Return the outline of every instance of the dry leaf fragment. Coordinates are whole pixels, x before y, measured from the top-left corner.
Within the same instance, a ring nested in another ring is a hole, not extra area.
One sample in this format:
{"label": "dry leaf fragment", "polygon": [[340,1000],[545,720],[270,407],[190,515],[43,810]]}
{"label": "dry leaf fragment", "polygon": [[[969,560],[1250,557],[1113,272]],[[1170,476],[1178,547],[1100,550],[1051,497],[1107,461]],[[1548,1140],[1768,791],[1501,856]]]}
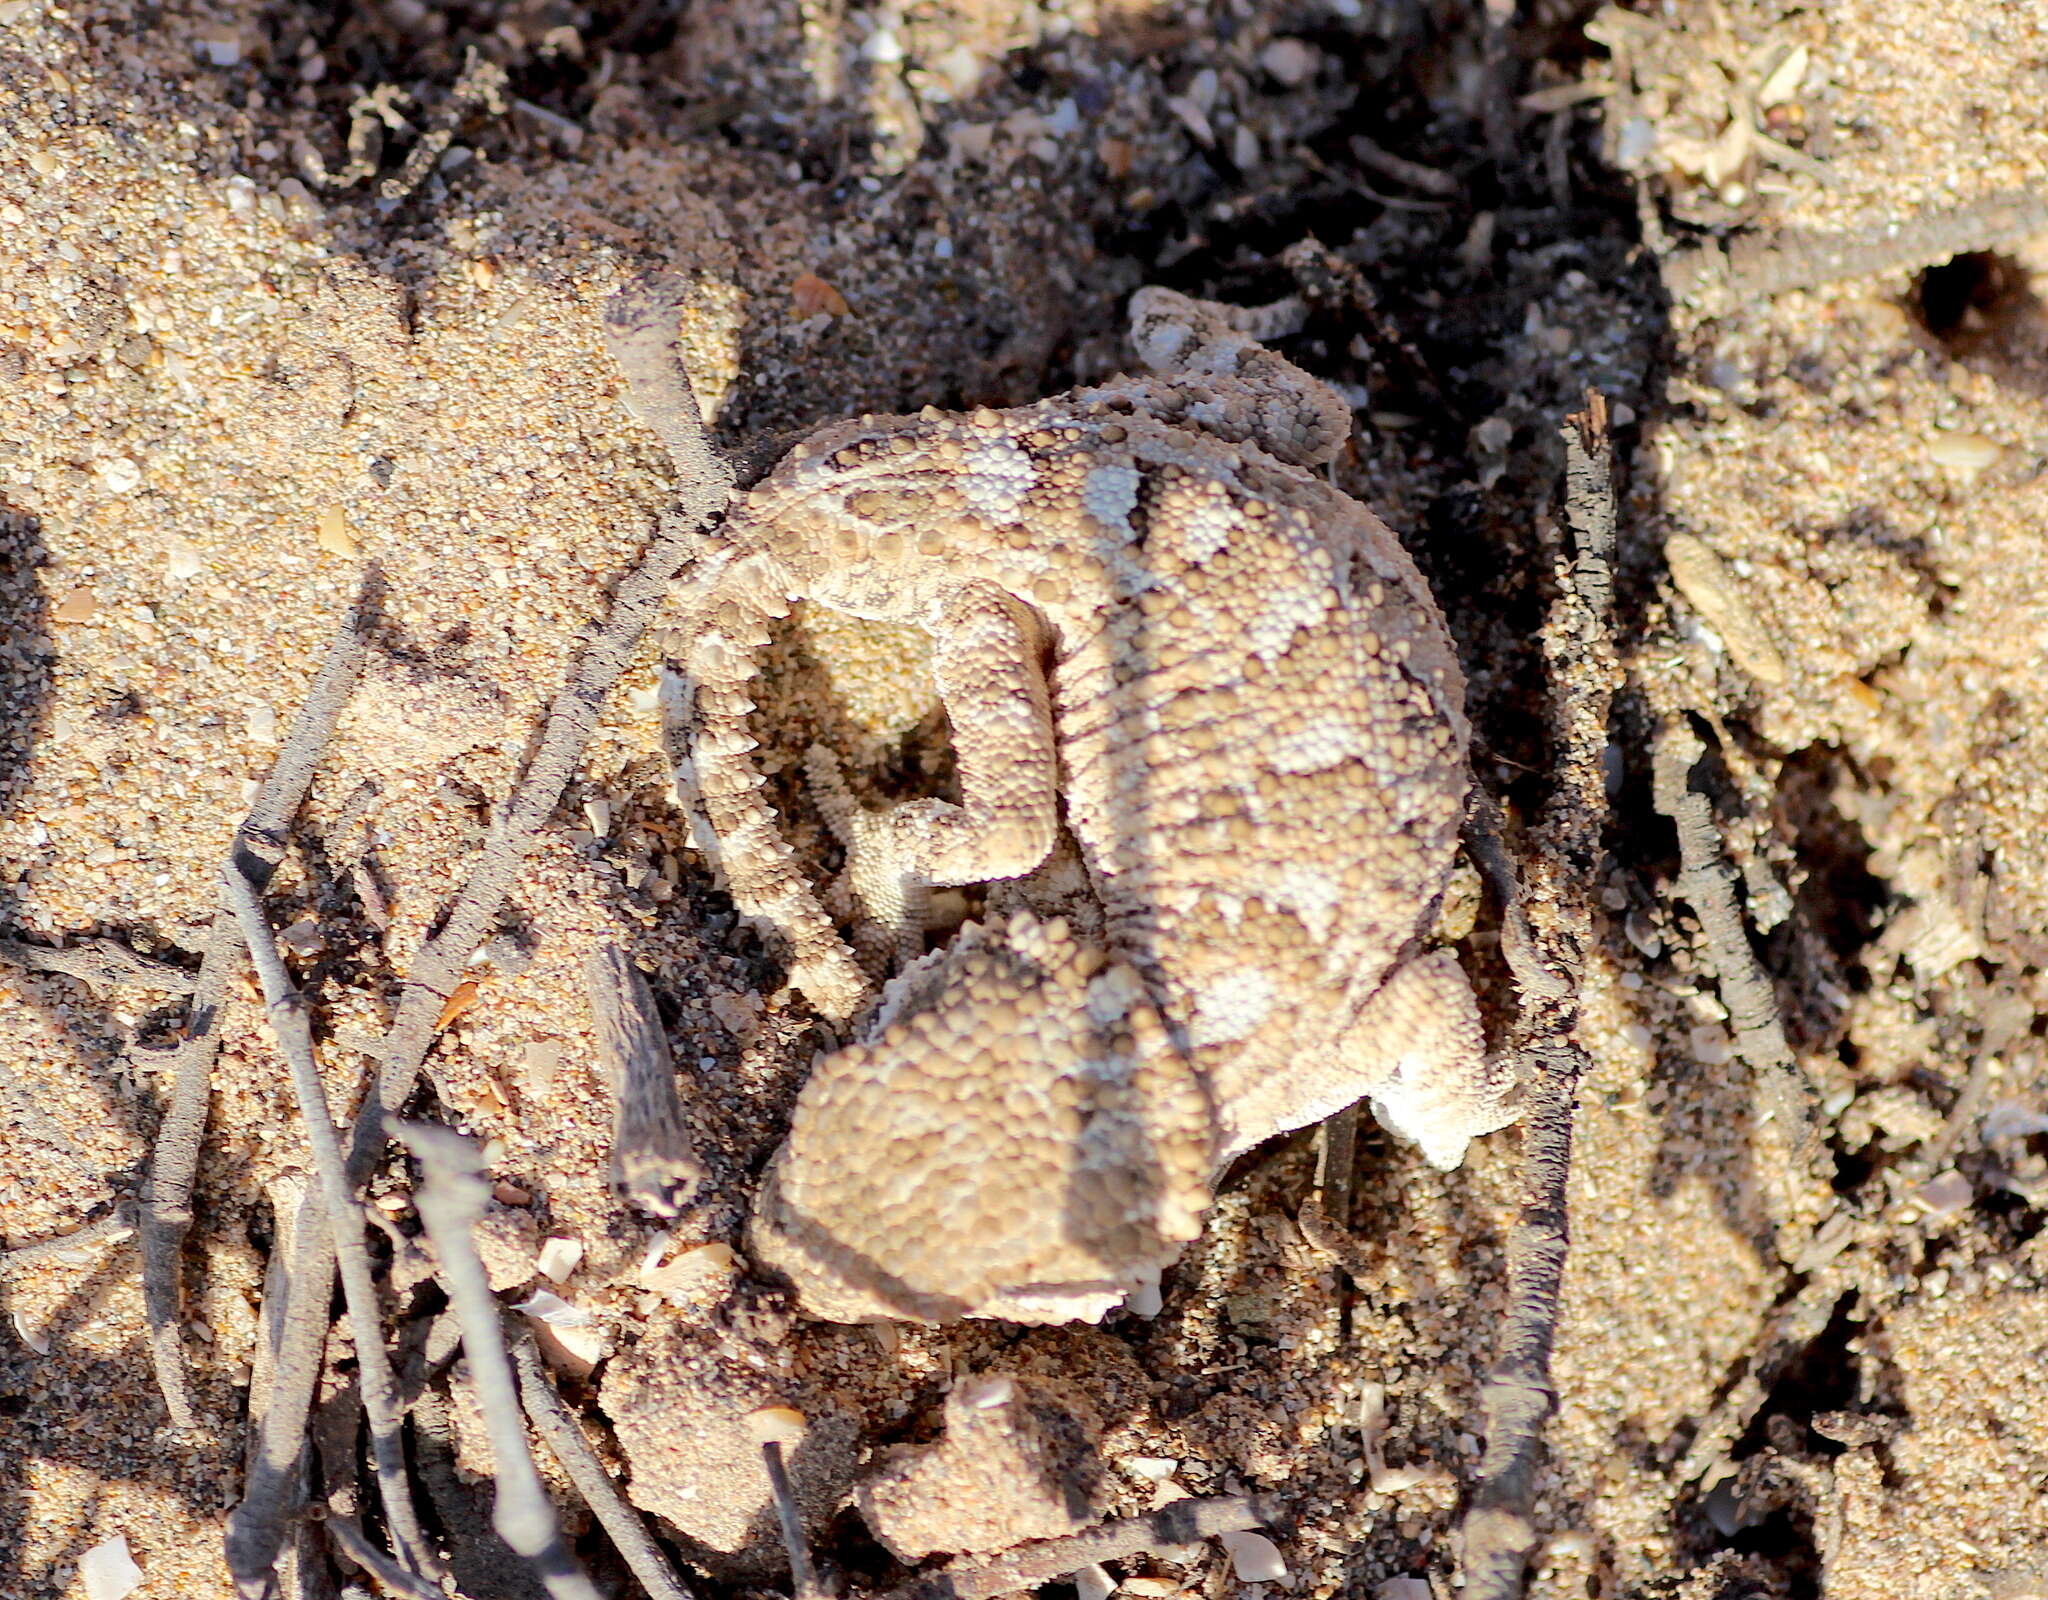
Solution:
{"label": "dry leaf fragment", "polygon": [[791,286],[792,301],[799,317],[808,318],[823,314],[838,317],[849,315],[850,307],[843,295],[832,285],[814,273],[806,271],[797,275]]}
{"label": "dry leaf fragment", "polygon": [[1719,556],[1698,539],[1682,532],[1669,535],[1665,544],[1666,560],[1677,588],[1698,613],[1719,634],[1739,668],[1766,685],[1782,685],[1788,676],[1784,660],[1742,591],[1739,581]]}
{"label": "dry leaf fragment", "polygon": [[435,1026],[437,1032],[446,1029],[450,1024],[475,1006],[480,998],[480,987],[474,980],[463,980],[450,994],[437,1019]]}

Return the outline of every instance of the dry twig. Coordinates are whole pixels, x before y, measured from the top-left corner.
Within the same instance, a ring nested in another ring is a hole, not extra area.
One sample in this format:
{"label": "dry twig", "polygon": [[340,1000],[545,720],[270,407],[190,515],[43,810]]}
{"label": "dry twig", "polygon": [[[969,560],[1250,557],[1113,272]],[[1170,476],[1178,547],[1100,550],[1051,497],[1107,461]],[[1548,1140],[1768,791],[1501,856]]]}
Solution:
{"label": "dry twig", "polygon": [[651,1600],[693,1600],[692,1594],[658,1545],[654,1542],[638,1512],[624,1500],[546,1372],[531,1334],[520,1337],[514,1347],[520,1395],[528,1419],[561,1464]]}
{"label": "dry twig", "polygon": [[763,1464],[770,1486],[780,1533],[790,1568],[793,1600],[828,1600],[829,1591],[822,1582],[805,1533],[801,1514],[783,1456],[781,1441],[769,1438],[762,1443]]}
{"label": "dry twig", "polygon": [[598,1592],[574,1560],[527,1446],[521,1406],[503,1336],[499,1310],[470,1232],[485,1213],[490,1194],[474,1141],[440,1127],[404,1123],[393,1130],[421,1164],[423,1181],[415,1203],[440,1262],[440,1281],[461,1324],[466,1358],[489,1434],[496,1476],[492,1525],[508,1546],[532,1563],[553,1600],[599,1600]]}
{"label": "dry twig", "polygon": [[322,1520],[325,1528],[338,1547],[353,1561],[370,1573],[378,1583],[402,1600],[449,1600],[443,1589],[402,1568],[372,1544],[351,1518],[330,1515]]}
{"label": "dry twig", "polygon": [[1557,1404],[1550,1368],[1568,1241],[1567,1197],[1576,1095],[1588,1060],[1574,1035],[1580,1019],[1579,974],[1594,932],[1589,887],[1601,857],[1606,805],[1604,765],[1610,704],[1620,673],[1608,630],[1615,509],[1605,399],[1592,392],[1585,412],[1571,416],[1563,430],[1567,453],[1566,520],[1573,533],[1574,560],[1568,565],[1556,554],[1558,594],[1542,638],[1552,674],[1550,713],[1556,784],[1534,830],[1527,890],[1516,892],[1487,807],[1474,809],[1475,860],[1503,898],[1507,954],[1522,993],[1517,1032],[1524,1063],[1523,1200],[1507,1241],[1509,1301],[1497,1360],[1482,1390],[1486,1446],[1479,1485],[1461,1528],[1466,1600],[1514,1600],[1522,1594],[1527,1562],[1539,1539],[1532,1512],[1544,1424]]}
{"label": "dry twig", "polygon": [[[396,1383],[384,1344],[382,1320],[361,1220],[319,1074],[304,998],[286,971],[257,889],[237,866],[224,868],[223,885],[257,969],[273,1031],[287,1063],[315,1162],[354,1337],[363,1405],[369,1420],[379,1488],[385,1512],[405,1564],[415,1572],[432,1574],[437,1568],[412,1506],[401,1435]],[[248,1584],[257,1575],[238,1570],[237,1581]]]}
{"label": "dry twig", "polygon": [[471,109],[479,106],[493,115],[503,115],[508,108],[504,92],[509,80],[504,69],[470,47],[463,68],[446,99],[408,153],[399,173],[379,185],[380,200],[387,207],[394,207],[419,188],[452,141],[457,130]]}
{"label": "dry twig", "polygon": [[1657,731],[1653,753],[1653,795],[1656,808],[1675,824],[1682,856],[1677,894],[1691,905],[1700,922],[1706,963],[1715,977],[1733,1034],[1733,1050],[1751,1074],[1756,1111],[1752,1124],[1761,1195],[1778,1257],[1788,1265],[1798,1261],[1835,1202],[1825,1175],[1826,1152],[1816,1118],[1813,1093],[1784,1035],[1773,987],[1751,947],[1738,902],[1736,874],[1723,857],[1710,799],[1690,785],[1690,776],[1706,749],[1689,725],[1668,717]]}
{"label": "dry twig", "polygon": [[318,1382],[323,1357],[334,1274],[334,1257],[319,1189],[302,1181],[271,1189],[278,1236],[268,1270],[250,1402],[251,1434],[246,1447],[243,1498],[228,1516],[224,1544],[229,1569],[244,1595],[261,1595],[279,1561],[302,1486],[307,1417]]}
{"label": "dry twig", "polygon": [[66,948],[43,947],[11,939],[0,939],[0,958],[30,970],[52,972],[77,979],[96,992],[124,984],[132,984],[166,993],[191,994],[195,987],[195,975],[169,962],[139,954],[113,938],[88,938]]}
{"label": "dry twig", "polygon": [[112,1213],[67,1233],[0,1252],[0,1272],[104,1242],[119,1242],[135,1232],[136,1212],[132,1203],[122,1202]]}
{"label": "dry twig", "polygon": [[[180,1336],[181,1260],[184,1237],[192,1219],[191,1196],[206,1119],[211,1071],[220,1047],[220,1017],[241,944],[231,915],[217,913],[195,981],[186,1035],[178,1051],[170,1104],[157,1131],[140,1219],[144,1298],[154,1368],[174,1429],[189,1429],[194,1421]],[[239,874],[260,892],[283,857],[286,831],[300,805],[362,667],[368,630],[383,583],[374,565],[368,572],[277,759],[234,838],[229,856]]]}
{"label": "dry twig", "polygon": [[1724,248],[1710,241],[1673,253],[1663,264],[1663,283],[1674,300],[1692,300],[1711,314],[1790,291],[1886,272],[1929,267],[1956,255],[2012,243],[2048,229],[2048,189],[2033,187],[1998,192],[1959,206],[1930,205],[1898,221],[1856,232],[1835,233],[1789,228],[1772,235],[1743,235]]}

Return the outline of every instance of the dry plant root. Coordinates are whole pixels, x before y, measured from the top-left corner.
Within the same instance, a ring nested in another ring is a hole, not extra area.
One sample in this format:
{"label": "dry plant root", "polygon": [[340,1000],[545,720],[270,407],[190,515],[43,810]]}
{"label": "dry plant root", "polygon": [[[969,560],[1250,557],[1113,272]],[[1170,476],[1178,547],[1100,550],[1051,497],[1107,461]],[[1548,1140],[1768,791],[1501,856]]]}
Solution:
{"label": "dry plant root", "polygon": [[1611,444],[1604,397],[1590,392],[1586,410],[1569,418],[1563,430],[1567,453],[1565,516],[1574,544],[1569,564],[1552,533],[1558,592],[1542,637],[1553,675],[1549,709],[1557,784],[1531,831],[1528,881],[1517,888],[1489,799],[1476,803],[1467,836],[1473,858],[1503,904],[1503,950],[1522,996],[1515,1048],[1523,1061],[1523,1204],[1506,1242],[1509,1300],[1498,1358],[1482,1390],[1485,1446],[1478,1485],[1461,1527],[1466,1600],[1513,1600],[1523,1594],[1527,1563],[1539,1540],[1532,1513],[1544,1425],[1557,1404],[1550,1369],[1568,1241],[1567,1198],[1576,1092],[1590,1061],[1576,1038],[1582,956],[1595,939],[1590,885],[1601,857],[1607,809],[1604,770],[1610,700],[1622,677],[1609,631],[1615,518]]}

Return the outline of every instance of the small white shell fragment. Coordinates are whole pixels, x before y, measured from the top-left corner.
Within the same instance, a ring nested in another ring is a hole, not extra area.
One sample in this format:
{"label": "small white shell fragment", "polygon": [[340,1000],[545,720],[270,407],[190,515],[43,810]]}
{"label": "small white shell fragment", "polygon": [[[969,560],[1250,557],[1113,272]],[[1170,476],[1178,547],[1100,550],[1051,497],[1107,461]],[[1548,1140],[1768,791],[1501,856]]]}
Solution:
{"label": "small white shell fragment", "polygon": [[1398,1577],[1387,1580],[1376,1586],[1373,1592],[1376,1600],[1431,1600],[1431,1591],[1427,1580],[1413,1577]]}
{"label": "small white shell fragment", "polygon": [[1178,1469],[1179,1461],[1174,1458],[1132,1455],[1122,1458],[1121,1464],[1128,1470],[1137,1475],[1157,1482],[1166,1480]]}
{"label": "small white shell fragment", "polygon": [[600,838],[608,837],[611,832],[613,813],[611,802],[603,797],[593,797],[585,801],[583,806],[584,814],[593,834]]}
{"label": "small white shell fragment", "polygon": [[199,575],[204,569],[204,562],[197,548],[186,540],[174,537],[168,544],[166,553],[165,570],[166,577],[172,582],[185,582]]}
{"label": "small white shell fragment", "polygon": [[15,1330],[23,1345],[33,1353],[40,1356],[49,1354],[50,1346],[46,1329],[26,1319],[21,1311],[11,1313]]}
{"label": "small white shell fragment", "polygon": [[1938,1218],[1955,1215],[1968,1208],[1974,1198],[1974,1189],[1969,1179],[1951,1168],[1938,1174],[1912,1191],[1911,1199],[1931,1216]]}
{"label": "small white shell fragment", "polygon": [[245,714],[245,725],[248,736],[254,742],[265,744],[276,743],[278,735],[278,722],[276,710],[267,704],[259,704],[249,708]]}
{"label": "small white shell fragment", "polygon": [[1181,1592],[1181,1586],[1172,1580],[1148,1575],[1142,1575],[1125,1579],[1122,1589],[1125,1594],[1139,1597],[1143,1600],[1160,1600]]}
{"label": "small white shell fragment", "polygon": [[756,1442],[764,1444],[772,1442],[791,1447],[802,1441],[808,1426],[807,1421],[802,1412],[792,1407],[772,1406],[761,1408],[749,1414],[744,1420],[747,1432]]}
{"label": "small white shell fragment", "polygon": [[115,456],[100,461],[94,469],[102,485],[109,493],[126,494],[137,488],[142,480],[142,469],[133,459],[125,456]]}
{"label": "small white shell fragment", "polygon": [[656,1254],[644,1259],[638,1275],[639,1287],[662,1294],[678,1304],[688,1295],[702,1292],[739,1269],[739,1255],[728,1245],[714,1241],[682,1249],[672,1260],[662,1264]]}
{"label": "small white shell fragment", "polygon": [[1100,1561],[1091,1561],[1073,1575],[1073,1595],[1076,1600],[1109,1600],[1116,1591],[1116,1581]]}
{"label": "small white shell fragment", "polygon": [[960,1397],[964,1405],[974,1410],[990,1410],[1000,1408],[1010,1403],[1016,1396],[1016,1385],[1010,1377],[1001,1374],[987,1377],[972,1379],[961,1385]]}
{"label": "small white shell fragment", "polygon": [[144,1575],[130,1553],[125,1535],[117,1535],[84,1553],[78,1561],[78,1575],[87,1600],[123,1600],[142,1584]]}
{"label": "small white shell fragment", "polygon": [[1259,62],[1266,72],[1285,87],[1296,88],[1309,81],[1317,74],[1322,54],[1312,46],[1296,38],[1284,37],[1273,40],[1260,53]]}
{"label": "small white shell fragment", "polygon": [[512,1308],[557,1330],[590,1326],[593,1320],[589,1312],[577,1307],[548,1290],[537,1290],[526,1300]]}
{"label": "small white shell fragment", "polygon": [[1239,1531],[1222,1533],[1216,1537],[1231,1558],[1234,1574],[1239,1581],[1250,1583],[1285,1581],[1288,1571],[1278,1548],[1269,1538],[1255,1532]]}
{"label": "small white shell fragment", "polygon": [[1768,75],[1758,90],[1757,103],[1759,109],[1767,109],[1791,100],[1798,92],[1805,78],[1810,60],[1810,51],[1805,43],[1794,46]]}
{"label": "small white shell fragment", "polygon": [[1936,433],[1928,444],[1929,457],[1940,467],[1967,481],[1996,465],[2003,455],[2003,449],[1997,442],[1979,433],[1962,431]]}
{"label": "small white shell fragment", "polygon": [[1106,1600],[1118,1587],[1116,1581],[1101,1564],[1091,1564],[1077,1570],[1072,1577],[1078,1600]]}
{"label": "small white shell fragment", "polygon": [[537,1343],[550,1365],[573,1376],[586,1378],[609,1350],[604,1330],[593,1326],[552,1326],[537,1320],[533,1323]]}
{"label": "small white shell fragment", "polygon": [[583,1257],[585,1248],[580,1241],[563,1237],[549,1237],[543,1243],[537,1255],[537,1269],[544,1276],[558,1283],[566,1281],[573,1273]]}

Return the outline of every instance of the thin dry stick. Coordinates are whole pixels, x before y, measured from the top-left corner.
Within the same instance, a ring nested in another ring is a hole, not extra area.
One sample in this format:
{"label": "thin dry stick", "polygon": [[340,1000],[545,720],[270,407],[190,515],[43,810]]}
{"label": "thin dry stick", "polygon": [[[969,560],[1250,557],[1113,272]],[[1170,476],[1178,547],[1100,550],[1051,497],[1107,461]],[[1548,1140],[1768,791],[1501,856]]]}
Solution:
{"label": "thin dry stick", "polygon": [[440,1585],[429,1583],[399,1566],[375,1547],[350,1518],[330,1515],[322,1520],[329,1535],[347,1556],[367,1571],[385,1588],[405,1600],[450,1600]]}
{"label": "thin dry stick", "polygon": [[679,1101],[672,1053],[648,984],[623,948],[607,943],[591,953],[584,964],[586,987],[596,1031],[598,1051],[614,1101],[612,1180],[630,1202],[651,1215],[676,1217],[696,1194],[707,1172],[692,1148]]}
{"label": "thin dry stick", "polygon": [[64,1234],[0,1252],[0,1272],[103,1242],[116,1242],[135,1232],[136,1211],[131,1203],[123,1202],[109,1215]]}
{"label": "thin dry stick", "polygon": [[499,1309],[470,1232],[484,1216],[490,1193],[474,1141],[446,1129],[424,1124],[399,1124],[392,1129],[422,1165],[422,1185],[417,1197],[418,1211],[440,1261],[439,1279],[461,1324],[466,1358],[488,1431],[496,1472],[492,1525],[512,1550],[530,1561],[554,1600],[599,1600],[598,1592],[574,1560],[528,1448],[520,1403],[504,1341]]}
{"label": "thin dry stick", "polygon": [[1192,1559],[1195,1546],[1216,1535],[1276,1526],[1284,1519],[1281,1504],[1271,1496],[1227,1496],[1179,1501],[1140,1517],[1106,1523],[1072,1536],[1028,1543],[979,1564],[956,1564],[879,1595],[872,1600],[993,1600],[997,1596],[1032,1589],[1092,1564],[1150,1552],[1171,1559]]}
{"label": "thin dry stick", "polygon": [[631,388],[633,406],[656,429],[680,470],[677,507],[660,518],[648,552],[620,584],[609,614],[594,633],[550,709],[538,752],[501,811],[438,932],[425,944],[405,980],[395,1018],[383,1044],[376,1090],[355,1126],[349,1154],[350,1175],[358,1183],[367,1176],[381,1148],[383,1122],[409,1098],[437,1030],[435,1025],[474,951],[482,943],[577,766],[607,695],[631,662],[642,633],[663,603],[669,583],[698,547],[698,530],[724,507],[732,487],[731,471],[711,450],[673,342],[682,288],[677,279],[657,274],[616,292],[607,308],[607,341]]}
{"label": "thin dry stick", "polygon": [[223,870],[223,885],[259,975],[272,1028],[289,1068],[319,1178],[354,1338],[364,1408],[369,1420],[380,1495],[402,1559],[414,1571],[431,1574],[438,1569],[412,1506],[403,1448],[396,1381],[384,1346],[382,1321],[362,1223],[320,1077],[304,998],[287,973],[256,887],[233,865]]}
{"label": "thin dry stick", "polygon": [[[207,1114],[211,1071],[220,1047],[220,1020],[241,944],[230,915],[216,914],[196,980],[185,1038],[177,1054],[171,1099],[156,1136],[140,1219],[144,1299],[153,1365],[174,1429],[189,1429],[194,1422],[180,1331],[182,1248],[192,1218],[191,1199]],[[304,797],[362,667],[368,630],[382,586],[381,575],[373,565],[365,574],[354,604],[337,632],[306,701],[231,846],[230,856],[240,874],[260,891],[283,857],[285,833]]]}
{"label": "thin dry stick", "polygon": [[1576,544],[1573,564],[1558,563],[1559,592],[1543,640],[1553,682],[1549,712],[1558,781],[1535,831],[1529,892],[1517,892],[1486,807],[1477,811],[1475,860],[1502,899],[1508,936],[1502,941],[1518,980],[1522,1009],[1517,1028],[1525,1061],[1521,1208],[1506,1241],[1509,1300],[1497,1360],[1481,1392],[1486,1444],[1479,1483],[1461,1528],[1466,1600],[1518,1600],[1538,1535],[1532,1512],[1545,1423],[1557,1405],[1550,1366],[1568,1244],[1567,1194],[1576,1096],[1588,1060],[1577,1040],[1581,955],[1594,938],[1589,884],[1601,857],[1606,804],[1604,766],[1609,708],[1620,674],[1608,629],[1615,512],[1609,435],[1604,397],[1589,392],[1587,410],[1566,421],[1566,517]]}
{"label": "thin dry stick", "polygon": [[464,66],[445,101],[410,150],[400,172],[379,185],[380,198],[386,207],[394,207],[412,194],[426,178],[454,138],[457,129],[471,108],[479,105],[494,115],[503,115],[508,108],[504,94],[508,79],[504,69],[472,48],[468,51]]}
{"label": "thin dry stick", "polygon": [[1653,752],[1654,805],[1676,826],[1682,859],[1677,894],[1691,905],[1699,919],[1707,959],[1730,1017],[1735,1053],[1750,1071],[1756,1107],[1752,1136],[1760,1180],[1758,1185],[1779,1259],[1790,1267],[1803,1256],[1815,1229],[1835,1207],[1811,1086],[1801,1071],[1783,1031],[1773,986],[1751,947],[1738,902],[1736,873],[1723,857],[1709,797],[1690,786],[1690,774],[1706,749],[1692,729],[1673,717],[1659,726]]}
{"label": "thin dry stick", "polygon": [[280,1280],[266,1286],[264,1325],[278,1330],[265,1341],[272,1354],[266,1386],[250,1400],[254,1435],[248,1446],[243,1498],[228,1517],[224,1543],[229,1570],[244,1600],[260,1600],[269,1591],[302,1489],[300,1462],[306,1443],[306,1423],[323,1360],[334,1274],[330,1232],[318,1187],[307,1186],[293,1224],[279,1218],[280,1238],[271,1265],[285,1264]]}
{"label": "thin dry stick", "polygon": [[48,948],[0,937],[0,958],[32,970],[54,972],[81,980],[97,993],[128,983],[165,993],[190,994],[195,989],[195,975],[167,961],[141,955],[113,938],[88,938],[66,948]]}
{"label": "thin dry stick", "polygon": [[638,1512],[624,1500],[550,1379],[530,1333],[517,1339],[514,1348],[520,1395],[527,1416],[586,1501],[651,1600],[693,1600],[693,1596],[646,1528]]}
{"label": "thin dry stick", "polygon": [[770,1439],[762,1442],[763,1464],[770,1486],[780,1533],[790,1568],[794,1600],[824,1600],[828,1592],[822,1583],[806,1537],[801,1514],[783,1457],[781,1441]]}

